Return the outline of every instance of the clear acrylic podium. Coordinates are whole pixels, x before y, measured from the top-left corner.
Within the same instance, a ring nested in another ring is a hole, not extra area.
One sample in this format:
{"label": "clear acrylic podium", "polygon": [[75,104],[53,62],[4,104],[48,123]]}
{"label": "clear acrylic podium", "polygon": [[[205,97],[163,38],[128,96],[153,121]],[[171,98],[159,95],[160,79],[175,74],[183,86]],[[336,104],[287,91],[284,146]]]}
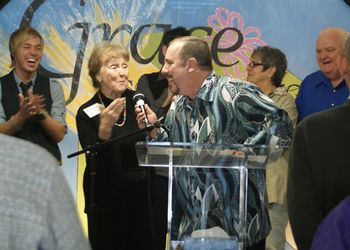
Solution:
{"label": "clear acrylic podium", "polygon": [[[222,145],[160,142],[159,142],[137,142],[136,149],[139,165],[147,167],[163,167],[169,169],[168,202],[168,231],[167,250],[182,249],[188,250],[197,249],[209,250],[216,249],[245,249],[246,235],[247,197],[248,169],[259,169],[264,170],[268,161],[273,161],[281,155],[283,148],[263,146],[233,145],[229,147]],[[236,212],[232,213],[231,206],[239,207]],[[236,223],[231,223],[233,218]]]}

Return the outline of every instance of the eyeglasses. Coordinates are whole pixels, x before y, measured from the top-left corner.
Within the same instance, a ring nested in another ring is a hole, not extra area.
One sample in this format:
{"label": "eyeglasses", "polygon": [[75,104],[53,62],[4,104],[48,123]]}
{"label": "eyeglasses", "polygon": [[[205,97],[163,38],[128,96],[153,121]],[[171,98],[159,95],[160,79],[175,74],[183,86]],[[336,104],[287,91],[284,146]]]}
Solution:
{"label": "eyeglasses", "polygon": [[258,66],[263,66],[264,64],[252,61],[253,62],[251,62],[247,65],[252,68],[254,68]]}

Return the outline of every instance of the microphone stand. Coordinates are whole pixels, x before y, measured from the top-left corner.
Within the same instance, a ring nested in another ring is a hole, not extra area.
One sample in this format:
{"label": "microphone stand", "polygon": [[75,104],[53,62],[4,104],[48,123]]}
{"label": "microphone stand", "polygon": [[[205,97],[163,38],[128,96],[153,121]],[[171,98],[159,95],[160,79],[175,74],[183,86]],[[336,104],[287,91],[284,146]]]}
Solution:
{"label": "microphone stand", "polygon": [[124,135],[112,138],[103,142],[98,142],[93,145],[89,146],[82,150],[69,154],[66,158],[71,158],[79,155],[85,153],[87,159],[89,163],[90,171],[90,202],[88,212],[90,218],[88,221],[88,232],[91,245],[93,249],[97,249],[96,243],[95,238],[96,240],[96,234],[94,226],[96,222],[96,215],[97,211],[96,206],[95,180],[96,174],[96,160],[98,153],[98,151],[107,145],[109,145],[118,141],[121,141],[132,136],[151,131],[152,129],[162,127],[163,125],[161,122],[164,117],[162,117],[153,125],[149,125],[144,128],[133,131]]}
{"label": "microphone stand", "polygon": [[90,153],[94,151],[98,151],[99,150],[103,147],[107,145],[111,144],[117,141],[125,139],[132,136],[137,135],[141,133],[151,131],[152,129],[161,127],[164,125],[160,122],[160,118],[154,125],[148,125],[147,127],[133,131],[129,133],[125,134],[121,136],[112,138],[103,142],[98,142],[93,145],[86,147],[86,148],[68,155],[67,154],[67,158],[71,158],[79,155],[83,153],[89,154]]}

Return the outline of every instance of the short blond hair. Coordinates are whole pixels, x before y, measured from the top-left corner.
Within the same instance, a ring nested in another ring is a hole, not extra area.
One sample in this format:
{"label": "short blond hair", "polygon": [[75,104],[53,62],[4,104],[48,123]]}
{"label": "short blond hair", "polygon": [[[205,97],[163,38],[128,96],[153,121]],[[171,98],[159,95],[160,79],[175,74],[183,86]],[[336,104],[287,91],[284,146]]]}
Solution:
{"label": "short blond hair", "polygon": [[30,38],[34,37],[38,37],[40,39],[42,47],[44,47],[44,40],[40,33],[38,31],[31,27],[27,26],[27,27],[20,28],[15,31],[11,34],[9,42],[9,46],[11,61],[11,67],[15,67],[15,53],[16,49],[20,46],[27,40]]}
{"label": "short blond hair", "polygon": [[96,44],[90,56],[88,63],[88,68],[89,74],[92,80],[92,83],[95,88],[99,88],[100,86],[100,82],[96,79],[96,75],[100,72],[100,70],[104,63],[108,62],[110,59],[114,58],[118,58],[122,57],[123,58],[127,61],[129,61],[129,54],[128,50],[124,47],[120,45],[112,44],[108,42],[102,42],[97,44]]}

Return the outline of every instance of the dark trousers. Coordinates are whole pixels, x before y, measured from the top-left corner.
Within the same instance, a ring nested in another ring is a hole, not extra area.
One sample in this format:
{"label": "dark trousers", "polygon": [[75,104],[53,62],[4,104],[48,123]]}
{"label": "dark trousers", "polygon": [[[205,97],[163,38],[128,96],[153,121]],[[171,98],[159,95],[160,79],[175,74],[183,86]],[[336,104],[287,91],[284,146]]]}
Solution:
{"label": "dark trousers", "polygon": [[[148,249],[153,249],[152,242],[152,233],[150,224],[150,214],[148,200],[148,178],[141,179],[143,180],[130,181],[124,180],[121,186],[118,202],[113,210],[107,203],[105,207],[97,206],[95,212],[95,218],[88,213],[89,230],[89,237],[93,250],[118,249],[125,250]],[[91,230],[95,235],[90,234]]]}
{"label": "dark trousers", "polygon": [[167,216],[168,194],[168,178],[160,175],[153,174],[151,181],[151,197],[152,205],[153,229],[154,235],[153,239],[154,243],[154,250],[164,250],[165,246],[167,230]]}
{"label": "dark trousers", "polygon": [[265,245],[266,239],[264,239],[260,241],[251,246],[246,248],[246,250],[265,250]]}

